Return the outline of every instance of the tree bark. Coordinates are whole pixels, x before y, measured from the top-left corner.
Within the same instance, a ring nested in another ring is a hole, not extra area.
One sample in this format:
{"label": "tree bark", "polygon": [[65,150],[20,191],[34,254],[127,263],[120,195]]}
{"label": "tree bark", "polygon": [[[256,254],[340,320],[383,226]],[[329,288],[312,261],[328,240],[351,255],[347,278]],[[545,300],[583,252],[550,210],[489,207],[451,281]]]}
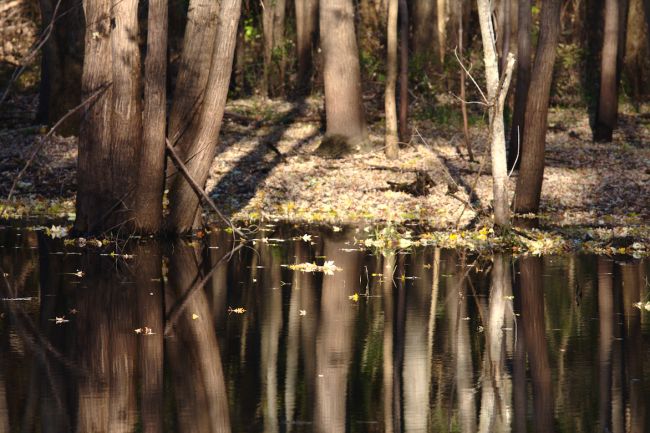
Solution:
{"label": "tree bark", "polygon": [[111,182],[112,161],[110,148],[112,127],[112,85],[113,73],[111,65],[110,16],[111,0],[85,0],[84,5],[85,18],[88,23],[86,28],[82,82],[82,98],[86,98],[105,87],[105,90],[97,96],[95,102],[84,107],[80,128],[77,178],[78,182],[75,229],[81,233],[91,231],[110,211],[121,198],[121,192],[115,189]]}
{"label": "tree bark", "polygon": [[311,76],[313,69],[313,61],[312,54],[315,46],[316,34],[316,28],[318,13],[318,0],[295,0],[296,28],[296,43],[298,63],[298,67],[297,90],[299,95],[303,95],[308,94],[311,88]]}
{"label": "tree bark", "polygon": [[[263,1],[263,19],[264,67],[262,83],[262,93],[266,96],[276,96],[283,93],[284,85],[284,70],[285,66],[284,43],[284,36],[286,0],[271,0],[269,1]],[[277,69],[277,76],[273,71]]]}
{"label": "tree bark", "polygon": [[165,147],[166,129],[166,78],[167,56],[167,30],[168,7],[167,0],[149,0],[147,47],[145,64],[143,144],[140,150],[135,209],[136,228],[143,232],[152,233],[158,232],[162,225],[162,203],[164,184]]}
{"label": "tree bark", "polygon": [[510,134],[508,158],[508,169],[519,168],[521,159],[521,151],[524,134],[524,122],[528,91],[530,82],[531,66],[532,62],[531,53],[531,47],[532,7],[531,0],[519,0],[518,9],[517,47],[518,65],[517,65],[515,98],[511,129]]}
{"label": "tree bark", "polygon": [[[226,102],[233,61],[238,23],[241,9],[241,0],[223,0],[219,12],[219,25],[214,44],[209,74],[206,86],[204,100],[192,134],[184,134],[178,144],[179,154],[192,157],[186,164],[191,176],[203,188],[209,174],[209,168],[213,160]],[[180,176],[176,176],[170,185],[169,194],[171,210],[168,220],[168,227],[173,231],[183,233],[199,226],[200,218],[199,199],[187,181]]]}
{"label": "tree bark", "polygon": [[562,1],[558,0],[549,0],[543,4],[540,19],[540,34],[533,69],[531,75],[530,89],[535,89],[535,93],[529,93],[527,100],[524,125],[525,135],[523,139],[523,147],[521,157],[521,167],[516,189],[515,211],[519,213],[537,213],[539,208],[544,168],[545,137],[547,128],[547,119],[553,68],[555,61],[557,44],[559,36],[559,21]]}
{"label": "tree bark", "polygon": [[478,11],[482,38],[488,95],[489,130],[491,149],[493,185],[493,196],[494,220],[496,227],[505,228],[509,226],[510,222],[507,185],[507,173],[505,149],[505,136],[503,114],[503,106],[510,79],[510,74],[514,65],[514,57],[510,56],[503,82],[501,83],[499,77],[496,43],[491,16],[491,8],[489,0],[477,0]]}
{"label": "tree bark", "polygon": [[396,98],[397,64],[397,32],[398,10],[398,0],[388,0],[387,35],[387,59],[386,63],[387,67],[385,93],[385,154],[388,159],[396,159],[399,153],[398,138],[398,128]]}
{"label": "tree bark", "polygon": [[619,0],[606,0],[605,4],[603,45],[601,59],[601,67],[599,101],[593,136],[594,141],[611,142],[613,131],[616,128],[618,105],[617,62],[617,58],[619,37],[619,26],[620,22],[619,18],[620,10]]}
{"label": "tree bark", "polygon": [[[360,69],[354,22],[354,9],[352,0],[330,0],[320,4],[320,27],[321,45],[324,61],[324,75],[327,136],[332,137],[336,136],[342,138],[349,150],[366,147],[367,132],[362,99]],[[332,141],[325,139],[318,151],[324,152]]]}
{"label": "tree bark", "polygon": [[408,45],[409,25],[408,8],[406,0],[399,0],[399,26],[400,48],[400,57],[399,80],[400,88],[399,97],[399,137],[402,142],[409,142],[408,117],[408,111],[409,107],[408,96],[408,70],[409,56]]}
{"label": "tree bark", "polygon": [[[56,19],[52,32],[42,49],[41,76],[39,88],[39,103],[36,118],[36,123],[53,124],[61,118],[71,109],[77,106],[81,100],[81,89],[79,85],[82,74],[84,49],[83,44],[85,23],[83,11],[75,2],[68,0],[62,0],[54,17],[57,0],[39,0],[43,30]],[[57,129],[57,133],[63,135],[78,135],[80,118],[79,113],[75,113],[62,123]]]}

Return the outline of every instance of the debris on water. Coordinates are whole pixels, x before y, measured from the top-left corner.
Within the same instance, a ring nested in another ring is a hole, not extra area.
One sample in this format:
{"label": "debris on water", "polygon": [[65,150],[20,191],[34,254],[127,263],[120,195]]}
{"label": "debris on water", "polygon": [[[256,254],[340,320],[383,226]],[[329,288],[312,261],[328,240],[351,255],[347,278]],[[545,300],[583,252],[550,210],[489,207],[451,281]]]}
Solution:
{"label": "debris on water", "polygon": [[242,314],[246,312],[246,309],[243,307],[239,307],[233,308],[229,307],[228,310],[229,313]]}

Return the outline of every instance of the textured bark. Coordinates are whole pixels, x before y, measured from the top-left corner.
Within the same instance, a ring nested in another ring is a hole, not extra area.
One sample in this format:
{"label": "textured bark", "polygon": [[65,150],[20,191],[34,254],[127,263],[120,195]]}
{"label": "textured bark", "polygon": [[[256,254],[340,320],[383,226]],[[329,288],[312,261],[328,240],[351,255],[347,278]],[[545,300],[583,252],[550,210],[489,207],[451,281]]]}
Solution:
{"label": "textured bark", "polygon": [[545,137],[547,128],[547,119],[553,68],[555,61],[557,44],[559,36],[559,23],[561,4],[561,0],[550,0],[543,3],[540,19],[540,34],[533,68],[531,74],[530,88],[535,89],[535,93],[529,93],[526,105],[524,128],[526,133],[523,139],[520,174],[517,182],[515,202],[515,210],[519,213],[537,213],[540,200],[544,168]]}
{"label": "textured bark", "polygon": [[263,37],[264,49],[263,53],[264,67],[262,82],[262,93],[266,96],[276,96],[284,93],[284,76],[285,70],[284,37],[286,0],[268,0],[263,2]]}
{"label": "textured bark", "polygon": [[[208,78],[217,29],[219,8],[219,3],[212,0],[191,0],[189,7],[181,57],[169,120],[167,136],[174,146],[182,135],[189,134],[194,131],[191,124],[200,111]],[[173,163],[167,165],[173,168]]]}
{"label": "textured bark", "polygon": [[593,136],[594,141],[598,141],[611,142],[613,131],[616,127],[618,106],[617,63],[617,59],[619,36],[619,19],[620,9],[619,0],[605,0],[605,16],[602,55],[601,56],[600,89],[598,107]]}
{"label": "textured bark", "polygon": [[316,38],[316,28],[318,16],[318,0],[295,0],[296,30],[296,43],[298,66],[297,89],[299,94],[308,94],[311,87],[311,77],[313,69],[313,52],[315,48]]}
{"label": "textured bark", "polygon": [[143,232],[154,233],[159,231],[162,225],[162,200],[164,185],[165,146],[166,130],[166,78],[167,56],[167,15],[168,7],[167,0],[149,0],[147,47],[147,53],[145,61],[144,106],[143,142],[140,149],[135,208],[134,214],[136,223],[136,228]]}
{"label": "textured bark", "polygon": [[[83,10],[72,0],[61,0],[57,10],[56,23],[49,38],[45,43],[42,50],[41,77],[39,88],[39,104],[36,116],[36,123],[51,124],[56,122],[70,110],[78,105],[81,100],[81,89],[79,85],[81,81],[84,49],[83,45],[85,24]],[[63,135],[78,135],[80,117],[78,113],[74,113],[57,128],[57,133]],[[44,28],[54,20],[54,10],[59,0],[40,0],[41,21]]]}
{"label": "textured bark", "polygon": [[524,123],[527,98],[530,81],[531,68],[532,60],[531,55],[532,51],[531,46],[531,27],[532,23],[531,0],[519,0],[518,5],[517,53],[518,61],[517,65],[515,98],[511,129],[510,134],[508,158],[508,168],[511,169],[514,167],[519,168],[521,159],[521,150],[524,134]]}
{"label": "textured bark", "polygon": [[400,56],[399,71],[399,135],[401,142],[409,142],[408,115],[409,104],[408,99],[408,68],[409,58],[408,43],[409,25],[408,8],[406,0],[399,0],[399,37],[400,43],[399,52]]}
{"label": "textured bark", "polygon": [[507,227],[510,223],[507,184],[507,173],[505,149],[505,136],[503,114],[503,106],[509,83],[510,74],[514,65],[514,58],[510,58],[504,81],[500,83],[495,37],[492,23],[490,5],[489,0],[477,0],[483,47],[489,105],[489,125],[492,165],[494,222],[497,227]]}
{"label": "textured bark", "polygon": [[364,111],[362,101],[360,69],[354,22],[354,10],[352,0],[331,0],[320,4],[320,38],[324,61],[324,77],[327,136],[340,136],[347,140],[352,147],[365,147],[367,135]]}
{"label": "textured bark", "polygon": [[[241,7],[241,0],[223,0],[219,12],[219,27],[216,36],[204,99],[199,115],[194,124],[192,134],[184,134],[177,146],[183,158],[191,158],[186,164],[191,176],[203,188],[209,173],[209,168],[212,163],[222,121],[232,68],[237,30]],[[170,184],[169,197],[171,208],[168,225],[172,231],[185,232],[197,226],[200,222],[199,199],[185,179],[177,175]]]}
{"label": "textured bark", "polygon": [[112,126],[111,122],[112,114],[112,79],[110,31],[110,0],[88,0],[83,3],[86,20],[89,24],[86,29],[82,83],[82,98],[86,98],[102,88],[106,89],[97,97],[95,102],[84,107],[80,128],[77,176],[78,182],[75,229],[81,232],[91,231],[120,199],[120,192],[115,190],[110,181],[112,167],[110,149]]}
{"label": "textured bark", "polygon": [[399,153],[398,140],[398,125],[396,99],[397,61],[397,32],[398,10],[398,0],[388,0],[387,39],[387,59],[386,63],[387,67],[385,93],[385,154],[388,159],[396,159]]}

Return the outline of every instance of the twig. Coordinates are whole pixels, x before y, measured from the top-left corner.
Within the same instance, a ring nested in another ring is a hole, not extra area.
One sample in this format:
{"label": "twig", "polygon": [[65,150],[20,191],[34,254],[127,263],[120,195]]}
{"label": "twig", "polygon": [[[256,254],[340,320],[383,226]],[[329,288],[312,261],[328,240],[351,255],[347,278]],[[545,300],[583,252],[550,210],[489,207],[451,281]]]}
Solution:
{"label": "twig", "polygon": [[490,104],[487,98],[480,87],[474,79],[470,72],[469,71],[464,65],[457,53],[457,49],[455,48],[454,50],[454,54],[459,64],[473,83],[484,100],[486,104]]}
{"label": "twig", "polygon": [[212,200],[191,176],[188,170],[170,143],[168,139],[166,139],[166,150],[174,163],[178,169],[183,175],[192,188],[199,197],[199,198],[203,198],[212,209],[236,234],[245,239],[247,238],[242,231],[235,227],[231,220],[224,216],[219,210]]}
{"label": "twig", "polygon": [[36,155],[41,149],[47,140],[66,119],[104,92],[113,84],[109,83],[102,86],[83,101],[75,107],[71,109],[54,124],[47,133],[47,134],[43,136],[35,147],[26,163],[17,175],[14,180],[6,200],[10,200],[18,182],[27,169],[33,161]]}

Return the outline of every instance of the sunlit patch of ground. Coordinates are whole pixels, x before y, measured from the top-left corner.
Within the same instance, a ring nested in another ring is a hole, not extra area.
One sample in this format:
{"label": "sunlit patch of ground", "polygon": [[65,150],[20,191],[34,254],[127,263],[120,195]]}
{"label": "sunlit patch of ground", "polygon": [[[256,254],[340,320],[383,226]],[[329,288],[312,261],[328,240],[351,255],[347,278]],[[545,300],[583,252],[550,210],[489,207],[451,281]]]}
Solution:
{"label": "sunlit patch of ground", "polygon": [[[337,159],[325,159],[311,155],[322,138],[322,102],[318,97],[299,103],[258,99],[237,100],[229,103],[222,131],[222,137],[206,190],[224,210],[236,220],[287,219],[294,221],[337,223],[385,221],[396,223],[416,220],[436,229],[452,229],[474,223],[489,223],[492,189],[485,133],[480,126],[472,127],[472,142],[477,161],[469,163],[461,135],[428,122],[415,122],[410,143],[405,144],[397,161],[386,161],[381,148],[383,140],[381,124],[370,125],[370,140],[378,147],[374,152]],[[650,169],[649,120],[645,113],[637,115],[623,111],[620,126],[613,144],[595,144],[591,142],[587,115],[579,110],[562,109],[551,111],[547,147],[547,163],[542,198],[542,220],[547,227],[580,225],[601,226],[645,225],[650,218]],[[56,199],[71,202],[75,192],[76,139],[53,136],[39,151],[15,189],[15,197],[22,202]],[[0,193],[5,198],[16,176],[30,156],[40,137],[35,129],[0,130]],[[419,191],[414,187],[418,172],[427,174],[434,183]],[[516,181],[516,172],[509,181],[512,192]]]}

